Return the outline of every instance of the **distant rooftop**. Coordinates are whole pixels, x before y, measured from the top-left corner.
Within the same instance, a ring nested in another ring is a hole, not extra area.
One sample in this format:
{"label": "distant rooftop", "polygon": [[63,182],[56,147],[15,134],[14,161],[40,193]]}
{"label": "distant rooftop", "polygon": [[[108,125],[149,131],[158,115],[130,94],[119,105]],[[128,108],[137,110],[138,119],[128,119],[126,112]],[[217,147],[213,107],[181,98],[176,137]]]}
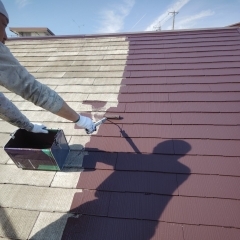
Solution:
{"label": "distant rooftop", "polygon": [[226,27],[240,27],[240,22],[233,24]]}
{"label": "distant rooftop", "polygon": [[9,30],[16,34],[20,37],[24,37],[33,36],[33,37],[38,36],[54,36],[55,34],[47,28],[40,27],[38,28],[18,28],[12,27],[8,29],[11,29]]}

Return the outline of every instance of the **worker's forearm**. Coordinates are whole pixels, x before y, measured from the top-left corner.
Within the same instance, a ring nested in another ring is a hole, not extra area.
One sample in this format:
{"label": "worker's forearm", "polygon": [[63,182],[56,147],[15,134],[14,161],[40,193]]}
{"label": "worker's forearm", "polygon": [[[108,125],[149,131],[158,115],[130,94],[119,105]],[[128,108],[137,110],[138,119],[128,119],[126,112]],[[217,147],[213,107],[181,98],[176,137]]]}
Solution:
{"label": "worker's forearm", "polygon": [[63,102],[62,108],[57,112],[55,114],[59,116],[64,118],[73,122],[76,122],[79,118],[79,114],[77,114],[69,105],[68,106],[66,102]]}
{"label": "worker's forearm", "polygon": [[1,118],[6,121],[15,126],[31,131],[33,127],[33,125],[26,116],[21,113],[18,108],[1,93],[0,94],[0,118]]}
{"label": "worker's forearm", "polygon": [[13,92],[27,100],[30,101],[36,105],[43,108],[48,111],[55,113],[61,109],[63,101],[61,97],[53,90],[47,86],[37,81],[17,60],[11,53],[7,47],[0,42],[0,84],[9,90],[9,91]]}

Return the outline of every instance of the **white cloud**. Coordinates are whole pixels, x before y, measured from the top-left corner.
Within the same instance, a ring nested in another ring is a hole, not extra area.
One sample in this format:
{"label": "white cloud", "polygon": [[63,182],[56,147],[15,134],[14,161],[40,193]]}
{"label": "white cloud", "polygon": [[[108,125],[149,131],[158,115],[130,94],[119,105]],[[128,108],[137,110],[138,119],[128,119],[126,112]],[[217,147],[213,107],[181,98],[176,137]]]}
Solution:
{"label": "white cloud", "polygon": [[27,5],[32,1],[30,0],[15,0],[18,6],[21,8]]}
{"label": "white cloud", "polygon": [[177,22],[176,23],[176,28],[181,29],[185,29],[193,27],[197,22],[196,21],[203,18],[214,15],[215,13],[214,11],[210,10],[207,10],[203,11],[197,14],[190,16],[187,17]]}
{"label": "white cloud", "polygon": [[100,27],[98,30],[98,32],[103,33],[113,33],[118,32],[123,28],[125,19],[129,14],[131,10],[135,3],[135,0],[124,0],[122,4],[117,4],[113,5],[111,9],[107,9],[103,10],[100,14],[101,16]]}
{"label": "white cloud", "polygon": [[165,22],[170,18],[173,16],[168,12],[177,11],[178,11],[187,4],[190,0],[178,0],[173,4],[162,14],[152,23],[144,30],[148,31],[152,31],[155,30],[156,27],[159,26],[159,22],[161,25]]}

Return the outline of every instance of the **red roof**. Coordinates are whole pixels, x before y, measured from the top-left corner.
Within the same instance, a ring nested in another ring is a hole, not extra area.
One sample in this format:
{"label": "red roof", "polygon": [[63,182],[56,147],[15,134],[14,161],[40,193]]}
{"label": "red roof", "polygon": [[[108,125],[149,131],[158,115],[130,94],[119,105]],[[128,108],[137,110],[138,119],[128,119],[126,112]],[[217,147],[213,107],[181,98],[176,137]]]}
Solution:
{"label": "red roof", "polygon": [[76,213],[76,217],[69,218],[63,234],[63,239],[102,239],[106,240],[127,239],[182,239],[187,240],[196,239],[239,239],[240,233],[240,93],[240,30],[236,28],[164,32],[126,35],[130,45],[118,101],[118,106],[107,111],[122,116],[123,120],[117,120],[101,125],[97,134],[92,136],[90,142],[85,145],[90,154],[84,157],[83,164],[85,171],[81,173],[77,187],[85,190],[75,194],[70,212]]}

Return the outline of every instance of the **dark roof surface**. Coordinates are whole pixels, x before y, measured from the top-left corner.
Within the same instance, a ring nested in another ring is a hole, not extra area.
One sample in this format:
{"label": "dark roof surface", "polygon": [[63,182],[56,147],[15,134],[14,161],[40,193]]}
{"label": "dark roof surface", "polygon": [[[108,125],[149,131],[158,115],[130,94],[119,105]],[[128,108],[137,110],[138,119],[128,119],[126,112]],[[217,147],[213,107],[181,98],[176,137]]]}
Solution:
{"label": "dark roof surface", "polygon": [[[71,203],[70,211],[71,215],[64,226],[62,239],[96,239],[113,240],[134,239],[138,240],[159,239],[189,240],[216,239],[220,240],[239,239],[240,233],[240,88],[240,30],[236,28],[217,29],[130,34],[125,36],[81,38],[82,50],[76,50],[79,43],[75,39],[71,49],[66,50],[72,59],[63,54],[60,59],[52,54],[48,55],[48,61],[56,60],[55,67],[45,66],[36,71],[26,59],[31,57],[41,62],[55,44],[66,43],[47,40],[41,56],[39,52],[32,55],[27,53],[22,57],[36,76],[45,83],[53,86],[71,104],[83,103],[76,108],[83,113],[85,105],[85,114],[99,120],[105,113],[121,115],[122,120],[112,120],[100,126],[97,133],[87,138],[83,130],[71,129],[66,123],[61,125],[68,138],[72,149],[80,154],[84,151],[79,149],[79,143],[85,147],[82,166],[84,170],[77,179],[75,189],[83,190],[75,193]],[[61,223],[62,217],[37,232],[44,232]],[[15,41],[9,42],[10,48],[15,49]],[[21,58],[21,50],[14,53]],[[40,44],[35,40],[27,44]],[[82,66],[87,66],[88,70],[82,70]],[[54,75],[46,76],[48,71]],[[50,125],[51,120],[45,118]]]}
{"label": "dark roof surface", "polygon": [[90,155],[85,156],[83,164],[86,170],[82,173],[77,186],[84,192],[75,194],[72,206],[72,212],[84,214],[82,218],[69,220],[63,236],[66,240],[70,235],[79,238],[83,236],[87,239],[160,239],[160,234],[163,239],[198,239],[226,239],[238,239],[240,232],[240,170],[240,102],[240,35],[237,29],[232,30],[218,30],[149,34],[128,36],[129,50],[121,89],[118,97],[119,105],[106,111],[116,112],[123,116],[123,120],[101,126],[97,135],[92,137],[87,146]]}

